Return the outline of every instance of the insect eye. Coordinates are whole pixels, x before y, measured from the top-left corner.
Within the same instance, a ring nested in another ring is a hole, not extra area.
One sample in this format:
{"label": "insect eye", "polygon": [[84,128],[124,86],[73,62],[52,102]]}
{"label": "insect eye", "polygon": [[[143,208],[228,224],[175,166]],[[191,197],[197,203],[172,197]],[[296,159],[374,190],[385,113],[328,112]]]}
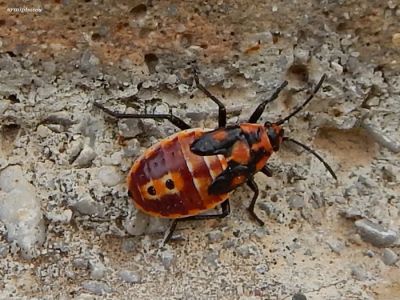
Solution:
{"label": "insect eye", "polygon": [[272,147],[274,151],[278,151],[279,149],[279,145],[280,143],[277,135],[275,131],[271,126],[269,129],[268,127],[268,137]]}
{"label": "insect eye", "polygon": [[276,139],[276,133],[273,129],[273,128],[270,127],[268,130],[268,136],[271,142],[272,142],[273,144]]}
{"label": "insect eye", "polygon": [[154,196],[155,194],[156,196],[156,191],[154,187],[155,186],[152,186],[148,187],[147,191],[149,194]]}
{"label": "insect eye", "polygon": [[174,182],[170,179],[168,179],[165,184],[166,184],[166,187],[171,190],[174,189],[175,185],[174,187]]}

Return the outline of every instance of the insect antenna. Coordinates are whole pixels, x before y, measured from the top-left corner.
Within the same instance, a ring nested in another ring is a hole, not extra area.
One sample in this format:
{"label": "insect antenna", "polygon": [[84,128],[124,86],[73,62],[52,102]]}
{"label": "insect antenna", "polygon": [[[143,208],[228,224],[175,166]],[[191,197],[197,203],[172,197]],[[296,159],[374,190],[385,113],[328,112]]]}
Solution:
{"label": "insect antenna", "polygon": [[325,162],[323,158],[313,150],[307,146],[298,141],[288,137],[283,137],[283,141],[288,141],[293,143],[301,147],[314,155],[317,159],[323,163],[326,168],[335,180],[337,180],[337,176],[336,175],[332,169],[328,164],[329,163]]}
{"label": "insect antenna", "polygon": [[323,74],[323,75],[314,89],[311,95],[307,98],[305,102],[297,108],[290,114],[286,117],[276,122],[277,125],[280,125],[284,123],[289,120],[289,119],[295,115],[300,111],[312,100],[314,96],[320,88],[322,84],[326,78],[327,77],[326,74]]}

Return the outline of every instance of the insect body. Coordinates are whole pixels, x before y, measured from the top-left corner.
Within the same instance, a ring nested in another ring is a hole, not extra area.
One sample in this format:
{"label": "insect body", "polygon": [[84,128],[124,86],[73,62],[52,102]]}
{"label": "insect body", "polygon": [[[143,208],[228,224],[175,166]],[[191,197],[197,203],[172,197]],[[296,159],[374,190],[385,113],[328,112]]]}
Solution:
{"label": "insect body", "polygon": [[[209,187],[208,192],[212,194],[217,194],[231,191],[248,180],[252,176],[259,171],[265,170],[266,163],[273,151],[279,150],[275,146],[271,144],[272,138],[268,136],[268,129],[261,124],[247,123],[242,124],[225,128],[220,128],[214,131],[207,133],[192,144],[191,149],[194,153],[204,156],[211,155],[222,154],[227,158],[228,166],[212,183]],[[278,143],[281,143],[282,136],[278,138]],[[273,131],[274,136],[277,134]]]}
{"label": "insect body", "polygon": [[202,156],[196,155],[190,150],[190,146],[193,142],[204,134],[204,129],[187,129],[177,133],[157,143],[150,148],[134,163],[128,176],[128,189],[137,207],[146,213],[156,217],[175,218],[181,218],[199,214],[216,206],[228,198],[228,193],[208,194],[208,188],[216,177],[228,166],[224,155]]}
{"label": "insect body", "polygon": [[[320,160],[336,180],[336,175],[328,164],[316,153],[308,147],[297,141],[285,136],[281,125],[300,111],[313,97],[324,81],[325,74],[320,80],[312,93],[305,102],[285,118],[274,123],[267,122],[263,124],[257,123],[267,104],[276,99],[283,88],[288,84],[285,80],[270,98],[263,101],[252,114],[247,123],[226,126],[226,110],[223,104],[204,87],[200,83],[196,73],[194,77],[198,88],[219,106],[218,128],[214,130],[209,130],[198,128],[192,129],[182,120],[171,114],[122,114],[114,112],[96,102],[93,104],[116,118],[139,118],[166,119],[178,127],[181,131],[156,143],[134,162],[127,179],[129,194],[137,207],[144,212],[153,216],[174,219],[164,242],[169,240],[176,226],[179,221],[208,219],[226,217],[230,212],[228,194],[237,187],[245,183],[250,187],[254,194],[248,207],[249,214],[261,225],[265,223],[255,214],[254,209],[259,192],[258,187],[253,178],[254,174],[260,171],[269,177],[273,174],[266,164],[272,153],[279,150],[281,144],[285,142],[292,142],[310,152]],[[215,207],[220,204],[223,211],[219,214],[205,215],[201,213]]]}

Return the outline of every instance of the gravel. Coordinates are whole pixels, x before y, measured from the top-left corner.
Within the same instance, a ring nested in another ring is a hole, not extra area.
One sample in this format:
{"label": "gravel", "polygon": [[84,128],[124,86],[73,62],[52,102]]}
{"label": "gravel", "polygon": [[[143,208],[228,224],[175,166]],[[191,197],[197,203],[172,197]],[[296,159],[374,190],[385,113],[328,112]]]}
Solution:
{"label": "gravel", "polygon": [[81,167],[83,168],[88,167],[92,164],[91,163],[96,156],[96,154],[94,150],[89,146],[85,145],[75,160],[74,163],[76,166]]}
{"label": "gravel", "polygon": [[21,167],[16,165],[10,166],[2,170],[0,174],[0,219],[5,225],[7,229],[7,239],[11,242],[15,241],[22,251],[24,258],[32,258],[39,255],[38,249],[43,243],[45,239],[45,230],[42,212],[40,206],[40,200],[37,195],[35,187],[26,180]]}
{"label": "gravel", "polygon": [[395,252],[390,249],[386,248],[387,249],[384,249],[382,257],[382,261],[383,261],[385,265],[391,266],[395,264],[399,259],[399,257]]}
{"label": "gravel", "polygon": [[382,225],[374,223],[366,219],[358,220],[354,223],[359,232],[359,233],[363,240],[375,246],[380,247],[387,247],[393,244],[397,240],[398,236],[397,232],[389,229],[384,228]]}
{"label": "gravel", "polygon": [[121,279],[125,282],[129,283],[136,284],[141,282],[141,276],[138,272],[129,270],[121,270],[118,274]]}
{"label": "gravel", "polygon": [[99,169],[98,176],[99,180],[101,181],[103,185],[110,187],[116,186],[118,184],[122,181],[122,177],[114,166],[104,166]]}
{"label": "gravel", "polygon": [[84,290],[88,291],[89,292],[100,296],[109,293],[113,292],[112,291],[111,287],[106,283],[101,281],[92,280],[88,280],[88,281],[83,282],[82,286]]}

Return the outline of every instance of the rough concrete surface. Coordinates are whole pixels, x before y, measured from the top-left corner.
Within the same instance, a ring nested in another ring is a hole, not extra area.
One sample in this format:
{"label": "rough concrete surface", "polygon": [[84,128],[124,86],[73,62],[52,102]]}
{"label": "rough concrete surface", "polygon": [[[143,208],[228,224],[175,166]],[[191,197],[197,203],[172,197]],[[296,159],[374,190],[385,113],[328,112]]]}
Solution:
{"label": "rough concrete surface", "polygon": [[[400,186],[400,76],[400,2],[392,0],[328,1],[256,1],[234,0],[204,1],[33,1],[0,1],[0,299],[357,299],[399,299],[400,295]],[[293,145],[285,145],[269,160],[274,177],[255,176],[261,190],[256,211],[267,224],[260,228],[245,211],[252,194],[247,187],[239,188],[231,194],[232,212],[226,219],[180,224],[171,242],[163,247],[159,246],[169,220],[152,219],[137,212],[128,198],[124,179],[133,161],[151,144],[177,130],[166,121],[136,120],[117,121],[92,106],[95,100],[119,112],[167,112],[171,109],[194,127],[216,127],[217,106],[194,87],[191,66],[194,61],[198,65],[202,82],[227,105],[230,123],[244,121],[258,104],[272,93],[284,79],[290,84],[276,101],[267,107],[262,121],[275,121],[286,115],[308,95],[324,72],[328,78],[311,103],[284,127],[287,134],[309,145],[324,157],[338,175],[337,183],[314,156]]]}

